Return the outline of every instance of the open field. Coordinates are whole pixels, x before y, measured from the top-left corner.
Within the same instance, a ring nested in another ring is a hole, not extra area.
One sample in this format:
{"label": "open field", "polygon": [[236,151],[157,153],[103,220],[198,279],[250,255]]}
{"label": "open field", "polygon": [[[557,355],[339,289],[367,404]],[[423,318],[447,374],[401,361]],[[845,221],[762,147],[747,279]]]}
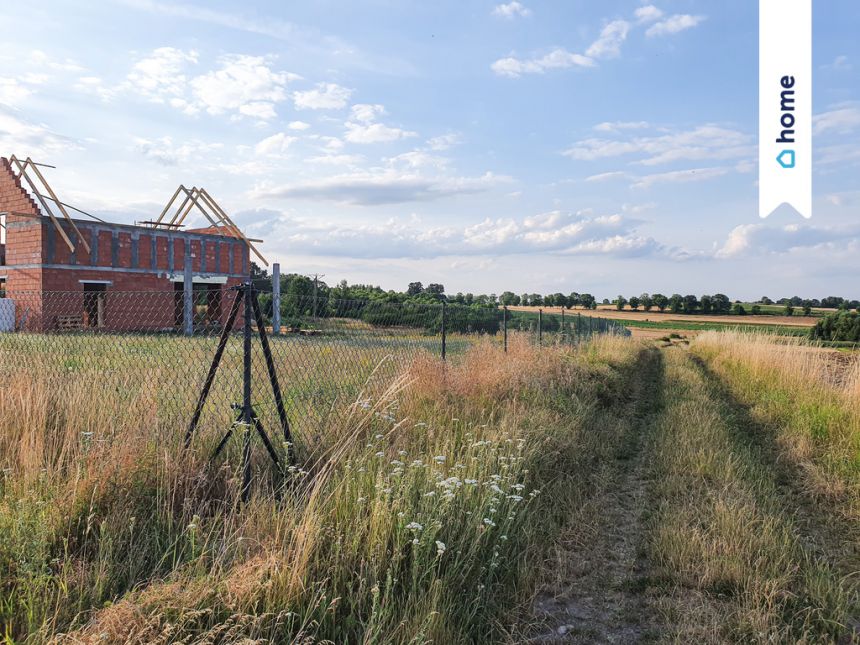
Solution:
{"label": "open field", "polygon": [[[616,320],[663,322],[667,321],[713,323],[728,325],[775,325],[795,327],[812,327],[817,321],[818,317],[763,315],[749,315],[737,316],[733,315],[675,314],[654,310],[647,312],[643,310],[633,311],[628,308],[619,312],[614,306],[601,305],[595,310],[573,309],[571,313],[604,317]],[[513,309],[536,310],[532,307],[520,308],[510,308]],[[544,311],[558,311],[558,308],[548,308]]]}
{"label": "open field", "polygon": [[[325,338],[284,338],[275,353],[294,423],[296,462],[283,476],[273,472],[259,443],[254,443],[255,488],[248,504],[239,504],[238,439],[216,463],[208,457],[230,419],[229,406],[210,411],[190,452],[181,451],[184,422],[206,368],[191,359],[213,350],[213,339],[57,336],[54,345],[40,348],[27,336],[3,336],[0,366],[9,385],[0,391],[0,616],[8,642],[120,643],[349,642],[390,643],[549,642],[860,643],[860,358],[765,335],[705,332],[685,344],[668,346],[605,335],[577,345],[537,347],[523,334],[512,334],[507,354],[490,338],[464,340],[446,366],[431,344],[405,343],[402,361],[367,340],[359,349]],[[233,400],[239,357],[231,348],[215,401]],[[303,396],[327,403],[330,412],[311,419]],[[266,410],[263,391],[253,397]]]}

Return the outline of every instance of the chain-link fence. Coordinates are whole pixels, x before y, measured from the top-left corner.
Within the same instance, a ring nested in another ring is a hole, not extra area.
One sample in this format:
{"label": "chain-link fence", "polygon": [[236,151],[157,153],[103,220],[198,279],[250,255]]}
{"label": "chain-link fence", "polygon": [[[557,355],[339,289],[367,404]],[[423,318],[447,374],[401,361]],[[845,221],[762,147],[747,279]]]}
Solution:
{"label": "chain-link fence", "polygon": [[435,303],[336,300],[312,297],[281,297],[265,292],[250,292],[259,314],[252,305],[246,327],[244,289],[225,289],[220,285],[196,285],[190,295],[179,288],[165,292],[114,292],[104,286],[86,284],[82,292],[9,292],[0,304],[0,352],[0,376],[5,384],[24,377],[43,383],[53,397],[80,397],[94,405],[133,405],[146,410],[164,432],[179,434],[195,419],[194,433],[222,433],[242,417],[242,404],[249,399],[256,419],[271,432],[273,451],[286,458],[282,431],[286,425],[301,442],[311,446],[327,418],[366,398],[370,399],[421,354],[454,361],[481,338],[506,346],[510,334],[526,335],[536,344],[575,343],[596,333],[628,334],[626,329],[612,321],[588,316],[510,311],[504,308]]}

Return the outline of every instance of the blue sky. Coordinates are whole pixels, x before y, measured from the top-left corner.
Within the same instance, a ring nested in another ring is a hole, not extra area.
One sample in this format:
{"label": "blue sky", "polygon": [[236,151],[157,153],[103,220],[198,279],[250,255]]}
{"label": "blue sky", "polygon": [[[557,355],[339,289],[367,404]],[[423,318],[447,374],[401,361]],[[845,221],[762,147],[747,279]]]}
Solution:
{"label": "blue sky", "polygon": [[853,0],[818,1],[814,9],[814,214],[810,222],[788,213],[760,220],[757,211],[757,3],[751,0],[705,1],[418,2],[367,1],[171,3],[158,0],[124,0],[115,2],[5,3],[0,9],[0,153],[26,155],[58,167],[48,175],[64,201],[123,222],[154,218],[178,184],[205,186],[249,233],[265,239],[264,252],[287,272],[324,273],[327,281],[370,282],[397,289],[414,280],[445,283],[448,292],[592,292],[601,297],[650,291],[696,293],[723,291],[735,297],[857,295],[860,192],[860,4]]}

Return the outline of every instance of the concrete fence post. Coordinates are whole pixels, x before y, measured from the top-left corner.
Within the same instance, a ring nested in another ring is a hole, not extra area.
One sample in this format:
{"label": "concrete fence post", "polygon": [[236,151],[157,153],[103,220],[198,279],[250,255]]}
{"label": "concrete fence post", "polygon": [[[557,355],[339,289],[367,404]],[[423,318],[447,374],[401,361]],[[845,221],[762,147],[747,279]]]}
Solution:
{"label": "concrete fence post", "polygon": [[193,258],[187,253],[185,256],[183,292],[183,309],[184,335],[189,336],[193,335],[194,315],[193,290]]}
{"label": "concrete fence post", "polygon": [[273,284],[272,303],[273,311],[272,318],[273,334],[278,336],[281,332],[281,319],[280,296],[280,263],[273,263],[272,284]]}

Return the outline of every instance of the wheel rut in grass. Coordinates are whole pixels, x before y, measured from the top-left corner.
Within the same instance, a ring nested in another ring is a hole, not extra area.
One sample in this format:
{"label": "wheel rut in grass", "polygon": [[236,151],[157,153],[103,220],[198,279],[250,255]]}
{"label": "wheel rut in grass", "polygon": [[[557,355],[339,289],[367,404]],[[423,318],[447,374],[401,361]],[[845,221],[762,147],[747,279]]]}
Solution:
{"label": "wheel rut in grass", "polygon": [[700,371],[711,391],[713,399],[720,402],[731,417],[735,428],[734,439],[739,446],[751,451],[772,476],[779,507],[790,517],[800,544],[808,557],[823,563],[843,577],[846,587],[852,589],[856,607],[855,614],[847,622],[844,642],[860,642],[860,585],[857,581],[857,575],[860,570],[860,526],[848,520],[837,511],[832,500],[816,498],[803,484],[802,466],[786,455],[779,445],[776,430],[754,418],[751,406],[737,398],[726,381],[720,376],[700,357],[691,354],[691,361]]}
{"label": "wheel rut in grass", "polygon": [[525,643],[634,643],[652,640],[657,628],[645,594],[650,570],[642,549],[647,490],[645,471],[647,438],[662,404],[662,356],[656,349],[643,350],[630,386],[630,395],[626,404],[612,411],[617,427],[623,428],[620,439],[614,447],[614,459],[600,465],[595,477],[595,493],[587,502],[589,509],[579,515],[594,522],[586,532],[579,526],[571,527],[557,556],[560,565],[553,580],[542,585],[533,603],[534,629]]}

